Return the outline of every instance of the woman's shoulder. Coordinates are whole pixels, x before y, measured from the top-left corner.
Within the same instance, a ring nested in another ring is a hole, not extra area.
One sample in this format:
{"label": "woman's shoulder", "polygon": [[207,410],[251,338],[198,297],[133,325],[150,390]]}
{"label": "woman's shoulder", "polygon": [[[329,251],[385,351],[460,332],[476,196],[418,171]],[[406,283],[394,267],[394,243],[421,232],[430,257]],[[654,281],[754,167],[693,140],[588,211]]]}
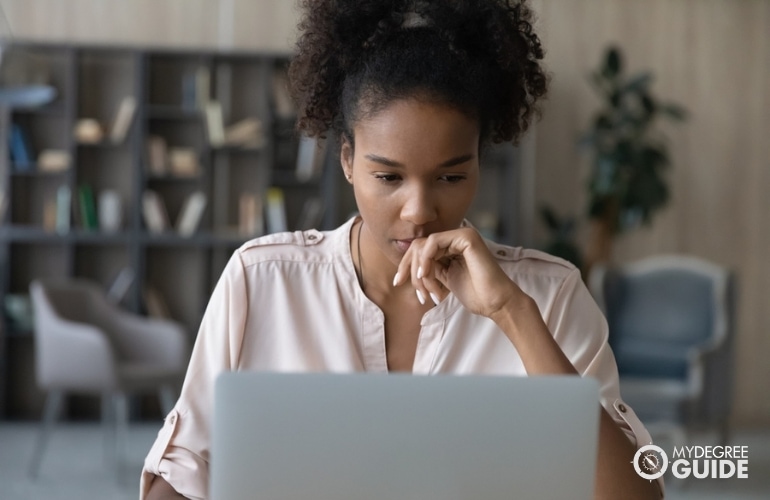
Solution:
{"label": "woman's shoulder", "polygon": [[521,274],[554,278],[564,278],[578,271],[575,265],[566,260],[536,249],[514,246],[510,246],[486,240],[487,246],[503,267],[510,274]]}
{"label": "woman's shoulder", "polygon": [[345,236],[346,224],[336,229],[328,231],[321,231],[313,229],[274,233],[254,238],[242,244],[236,251],[244,265],[256,264],[262,262],[271,261],[316,262],[331,261],[341,254],[341,249],[345,248],[341,243],[346,241]]}

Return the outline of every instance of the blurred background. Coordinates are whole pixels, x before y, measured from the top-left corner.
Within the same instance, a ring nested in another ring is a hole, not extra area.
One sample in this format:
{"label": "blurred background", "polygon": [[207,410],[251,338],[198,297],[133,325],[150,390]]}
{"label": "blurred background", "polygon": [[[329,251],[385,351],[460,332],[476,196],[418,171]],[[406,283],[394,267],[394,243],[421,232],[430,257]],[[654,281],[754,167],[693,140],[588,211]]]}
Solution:
{"label": "blurred background", "polygon": [[[623,377],[620,391],[666,445],[693,443],[750,445],[750,480],[694,480],[673,489],[671,498],[768,498],[770,485],[758,477],[770,467],[770,398],[764,385],[770,378],[770,2],[760,0],[535,0],[536,30],[541,35],[551,80],[542,118],[516,148],[496,148],[472,222],[489,234],[511,244],[542,248],[580,264],[586,281],[610,320],[611,338]],[[336,226],[354,209],[330,151],[290,136],[291,114],[281,94],[280,77],[292,50],[297,13],[289,0],[3,0],[2,128],[11,137],[14,123],[33,139],[35,156],[47,148],[65,154],[45,161],[39,155],[26,172],[12,142],[2,151],[0,260],[5,313],[1,347],[0,484],[13,484],[10,498],[72,498],[56,482],[79,483],[77,475],[105,476],[97,459],[80,471],[66,459],[68,447],[94,439],[98,457],[100,429],[61,425],[52,432],[38,482],[25,479],[48,388],[37,379],[29,284],[35,279],[87,277],[124,311],[174,323],[192,340],[205,301],[228,255],[245,237],[283,227]],[[47,214],[46,198],[69,186],[73,204],[86,180],[95,190],[116,192],[123,203],[117,234],[98,224],[90,229],[75,213],[64,229],[54,214]],[[137,468],[156,431],[163,404],[147,398],[128,402],[131,437],[127,449]],[[67,399],[63,421],[90,426],[102,412],[97,398]],[[168,226],[156,232],[144,205],[146,191],[159,192],[171,217]],[[180,219],[199,190],[205,194],[204,208],[187,233],[172,221]],[[38,87],[39,103],[14,104],[11,90],[36,85],[55,90],[49,101]],[[128,114],[127,132],[107,146],[125,96],[139,97]],[[166,164],[172,149],[192,149],[201,171],[185,180],[185,151],[176,151],[179,171]],[[165,138],[164,166],[172,173],[151,171],[150,138]],[[105,498],[134,498],[136,485],[124,479],[122,486],[104,480]],[[205,103],[193,96],[190,112],[184,88],[205,89]],[[90,145],[86,139],[92,117],[104,127]],[[252,199],[238,189],[253,182]],[[73,127],[81,125],[86,136],[73,138]]]}

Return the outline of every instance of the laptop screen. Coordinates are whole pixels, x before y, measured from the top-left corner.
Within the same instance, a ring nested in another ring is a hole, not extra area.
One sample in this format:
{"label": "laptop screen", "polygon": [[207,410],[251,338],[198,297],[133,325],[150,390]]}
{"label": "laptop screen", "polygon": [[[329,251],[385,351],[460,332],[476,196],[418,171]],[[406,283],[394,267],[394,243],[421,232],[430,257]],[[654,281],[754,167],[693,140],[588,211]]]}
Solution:
{"label": "laptop screen", "polygon": [[220,375],[216,384],[211,473],[211,497],[215,500],[241,500],[246,498],[300,500],[509,499],[579,500],[593,497],[599,415],[598,384],[594,379],[564,376],[522,377],[466,376],[418,376],[398,374],[288,374],[239,372]]}

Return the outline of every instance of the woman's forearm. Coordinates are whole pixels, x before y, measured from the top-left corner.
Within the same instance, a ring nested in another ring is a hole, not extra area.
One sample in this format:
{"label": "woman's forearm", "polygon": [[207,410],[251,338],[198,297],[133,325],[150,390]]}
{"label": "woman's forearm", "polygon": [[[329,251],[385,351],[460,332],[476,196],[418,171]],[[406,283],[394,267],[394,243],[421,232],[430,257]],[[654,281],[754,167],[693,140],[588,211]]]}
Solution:
{"label": "woman's forearm", "polygon": [[[492,318],[515,346],[529,375],[562,374],[577,374],[577,371],[558,345],[543,321],[536,303],[529,298],[519,299],[500,309]],[[632,500],[638,499],[651,500],[660,498],[660,491],[657,482],[651,483],[637,475],[632,465],[636,450],[624,433],[604,408],[601,408],[595,493],[595,499],[614,500],[620,498]]]}
{"label": "woman's forearm", "polygon": [[156,476],[151,485],[147,495],[146,500],[174,500],[185,499],[185,497],[175,491],[172,486],[161,477],[160,476]]}

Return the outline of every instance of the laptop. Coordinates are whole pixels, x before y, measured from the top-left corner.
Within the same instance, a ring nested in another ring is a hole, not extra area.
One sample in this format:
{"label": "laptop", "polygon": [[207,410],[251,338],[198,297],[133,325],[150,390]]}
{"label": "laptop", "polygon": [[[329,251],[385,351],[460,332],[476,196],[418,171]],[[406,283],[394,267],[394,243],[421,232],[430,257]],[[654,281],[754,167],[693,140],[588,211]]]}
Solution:
{"label": "laptop", "polygon": [[212,438],[210,497],[214,500],[505,500],[516,499],[580,500],[593,498],[599,416],[598,383],[594,379],[563,376],[530,377],[381,374],[298,374],[231,372],[217,377]]}

